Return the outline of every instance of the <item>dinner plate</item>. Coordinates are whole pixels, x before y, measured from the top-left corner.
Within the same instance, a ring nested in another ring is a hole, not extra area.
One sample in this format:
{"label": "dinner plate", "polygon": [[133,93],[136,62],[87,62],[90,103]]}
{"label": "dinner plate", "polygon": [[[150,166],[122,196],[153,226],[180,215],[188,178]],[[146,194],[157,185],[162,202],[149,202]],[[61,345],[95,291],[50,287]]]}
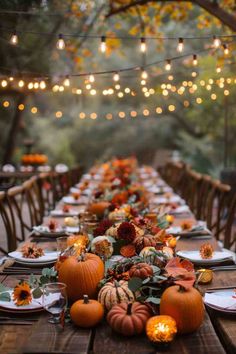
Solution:
{"label": "dinner plate", "polygon": [[23,257],[22,252],[18,251],[14,251],[9,253],[8,252],[8,256],[15,259],[16,262],[22,264],[33,266],[34,265],[44,265],[52,263],[56,261],[58,256],[58,252],[56,251],[47,251],[43,256],[34,259],[28,258]]}
{"label": "dinner plate", "polygon": [[73,198],[75,197],[71,196],[66,196],[62,198],[62,201],[66,204],[77,205],[86,204],[88,202],[88,198],[84,197],[81,197],[77,200]]}
{"label": "dinner plate", "polygon": [[236,298],[232,298],[236,295],[235,289],[221,289],[223,290],[218,290],[214,292],[210,293],[206,293],[204,297],[204,303],[209,307],[217,311],[218,311],[229,314],[235,314],[236,316]]}
{"label": "dinner plate", "polygon": [[50,212],[50,215],[53,217],[69,217],[78,216],[79,212],[79,211],[74,210],[70,210],[67,212],[62,211],[64,210],[59,209],[55,209]]}
{"label": "dinner plate", "polygon": [[[4,312],[13,313],[31,313],[35,312],[44,311],[44,308],[42,302],[42,296],[38,299],[32,299],[32,301],[30,304],[22,306],[17,306],[14,302],[12,298],[12,295],[13,291],[11,290],[7,292],[9,292],[11,296],[11,300],[10,302],[2,301],[0,299],[0,311]],[[45,301],[49,304],[54,300],[55,294],[54,294],[47,296]]]}
{"label": "dinner plate", "polygon": [[187,259],[196,264],[204,264],[208,265],[218,263],[224,262],[224,261],[232,259],[233,260],[232,252],[225,250],[221,252],[222,251],[214,251],[213,255],[211,259],[202,259],[200,255],[200,253],[197,249],[197,251],[179,251],[178,250],[177,255],[183,258]]}

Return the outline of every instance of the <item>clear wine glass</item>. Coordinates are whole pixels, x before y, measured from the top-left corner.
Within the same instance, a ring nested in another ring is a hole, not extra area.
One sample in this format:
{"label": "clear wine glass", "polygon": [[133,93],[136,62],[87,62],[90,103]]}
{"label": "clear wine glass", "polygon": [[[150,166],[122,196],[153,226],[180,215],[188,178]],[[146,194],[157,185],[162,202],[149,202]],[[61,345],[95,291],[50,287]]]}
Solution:
{"label": "clear wine glass", "polygon": [[65,311],[67,307],[67,303],[68,301],[67,299],[66,284],[57,282],[53,283],[49,283],[44,285],[43,288],[43,306],[48,312],[52,314],[52,317],[49,318],[48,322],[53,323],[55,324],[60,323],[60,317],[63,311]]}

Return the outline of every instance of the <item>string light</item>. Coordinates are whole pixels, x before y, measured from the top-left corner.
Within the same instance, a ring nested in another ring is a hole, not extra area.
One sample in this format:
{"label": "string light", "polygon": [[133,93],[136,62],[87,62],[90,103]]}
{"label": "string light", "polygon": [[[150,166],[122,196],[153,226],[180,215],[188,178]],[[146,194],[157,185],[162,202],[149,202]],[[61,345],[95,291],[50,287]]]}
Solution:
{"label": "string light", "polygon": [[9,101],[4,101],[3,103],[3,107],[6,108],[8,108],[10,105]]}
{"label": "string light", "polygon": [[25,84],[23,80],[21,80],[18,82],[18,86],[21,88],[24,87]]}
{"label": "string light", "polygon": [[84,112],[81,112],[79,115],[80,120],[81,119],[85,119],[86,115]]}
{"label": "string light", "polygon": [[19,110],[22,111],[23,111],[25,107],[24,104],[19,104],[18,107]]}
{"label": "string light", "polygon": [[8,84],[6,80],[2,80],[1,85],[3,86],[1,87],[6,87]]}
{"label": "string light", "polygon": [[97,118],[97,114],[95,113],[91,113],[90,116],[91,119],[95,120]]}
{"label": "string light", "polygon": [[179,38],[178,42],[177,51],[181,53],[183,52],[184,48],[184,43],[183,38]]}
{"label": "string light", "polygon": [[161,112],[163,111],[161,107],[157,107],[156,109],[156,113],[159,114],[163,113]]}
{"label": "string light", "polygon": [[104,36],[101,37],[100,49],[102,53],[105,53],[106,51],[106,37]]}
{"label": "string light", "polygon": [[223,44],[224,54],[224,55],[228,55],[229,53],[229,49],[227,44]]}
{"label": "string light", "polygon": [[107,121],[108,120],[112,120],[113,117],[111,113],[107,113],[106,116]]}
{"label": "string light", "polygon": [[143,37],[141,39],[140,47],[140,51],[143,53],[145,53],[147,49],[146,43],[146,39]]}
{"label": "string light", "polygon": [[220,39],[215,36],[213,36],[213,47],[217,49],[218,48],[220,47],[221,43]]}
{"label": "string light", "polygon": [[13,45],[17,45],[18,43],[18,37],[16,33],[17,32],[14,32],[10,39],[10,43]]}
{"label": "string light", "polygon": [[62,112],[60,111],[58,111],[55,113],[55,117],[59,119],[60,118],[62,117]]}
{"label": "string light", "polygon": [[113,76],[113,80],[116,82],[118,82],[120,78],[119,74],[118,73],[117,71]]}
{"label": "string light", "polygon": [[125,117],[125,112],[121,112],[123,111],[119,112],[119,114],[118,114],[121,119],[124,119]]}
{"label": "string light", "polygon": [[32,107],[31,109],[31,113],[34,114],[36,114],[38,111],[37,107]]}
{"label": "string light", "polygon": [[90,74],[89,76],[89,80],[91,84],[92,83],[95,82],[95,78],[94,75]]}
{"label": "string light", "polygon": [[193,56],[193,65],[196,66],[197,66],[198,62],[197,56],[195,53]]}
{"label": "string light", "polygon": [[175,106],[173,104],[168,106],[168,110],[171,112],[175,111]]}
{"label": "string light", "polygon": [[33,89],[34,86],[32,82],[31,81],[28,85],[28,89],[30,90]]}
{"label": "string light", "polygon": [[165,69],[166,71],[170,71],[171,69],[171,61],[172,60],[168,59],[166,61]]}
{"label": "string light", "polygon": [[38,89],[39,88],[39,84],[40,83],[36,82],[34,84],[34,89]]}
{"label": "string light", "polygon": [[222,70],[221,67],[217,66],[219,67],[216,67],[216,71],[217,73],[221,73]]}
{"label": "string light", "polygon": [[63,38],[63,35],[61,34],[59,34],[58,39],[56,46],[58,50],[64,50],[65,48],[65,42]]}
{"label": "string light", "polygon": [[69,87],[70,85],[69,75],[68,77],[67,75],[63,83],[64,86]]}
{"label": "string light", "polygon": [[46,85],[45,81],[41,81],[40,83],[40,87],[43,91],[46,87]]}
{"label": "string light", "polygon": [[141,79],[146,80],[148,77],[148,73],[144,70],[142,69],[141,75]]}
{"label": "string light", "polygon": [[15,79],[13,77],[9,77],[9,81],[13,81]]}
{"label": "string light", "polygon": [[133,118],[137,117],[137,112],[135,111],[131,111],[130,114],[131,117]]}

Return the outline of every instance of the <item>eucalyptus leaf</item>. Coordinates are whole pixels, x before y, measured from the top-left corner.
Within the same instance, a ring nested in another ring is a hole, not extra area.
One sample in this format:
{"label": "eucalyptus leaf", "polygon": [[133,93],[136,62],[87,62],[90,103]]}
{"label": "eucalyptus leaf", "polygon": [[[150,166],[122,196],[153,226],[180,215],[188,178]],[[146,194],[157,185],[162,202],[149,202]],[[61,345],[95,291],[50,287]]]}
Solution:
{"label": "eucalyptus leaf", "polygon": [[150,281],[150,277],[146,278],[142,281],[142,284],[146,284]]}
{"label": "eucalyptus leaf", "polygon": [[0,284],[0,293],[5,292],[10,290],[10,288],[5,286],[1,283]]}
{"label": "eucalyptus leaf", "polygon": [[156,276],[156,274],[160,274],[161,270],[160,268],[154,265],[151,265],[151,266],[153,270],[153,272]]}
{"label": "eucalyptus leaf", "polygon": [[131,291],[136,292],[142,285],[142,279],[138,277],[135,277],[131,278],[128,282],[128,286]]}
{"label": "eucalyptus leaf", "polygon": [[0,301],[10,302],[11,301],[11,297],[9,292],[1,292],[0,295]]}
{"label": "eucalyptus leaf", "polygon": [[160,298],[152,297],[148,297],[146,300],[146,302],[150,302],[154,304],[159,305],[160,303]]}
{"label": "eucalyptus leaf", "polygon": [[35,288],[32,292],[33,298],[36,299],[40,298],[41,297],[43,293],[41,289],[39,287]]}

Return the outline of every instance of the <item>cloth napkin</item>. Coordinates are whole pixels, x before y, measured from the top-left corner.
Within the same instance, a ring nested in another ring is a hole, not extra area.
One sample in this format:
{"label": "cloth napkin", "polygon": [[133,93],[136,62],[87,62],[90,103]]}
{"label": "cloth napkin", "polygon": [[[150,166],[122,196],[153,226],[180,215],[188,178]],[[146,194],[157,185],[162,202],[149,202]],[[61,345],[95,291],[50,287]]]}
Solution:
{"label": "cloth napkin", "polygon": [[225,295],[220,294],[218,295],[214,293],[206,293],[205,296],[205,303],[212,305],[219,308],[224,309],[236,311],[236,296],[234,299],[232,296],[234,292],[232,289],[232,293],[228,293],[228,295],[225,294]]}

